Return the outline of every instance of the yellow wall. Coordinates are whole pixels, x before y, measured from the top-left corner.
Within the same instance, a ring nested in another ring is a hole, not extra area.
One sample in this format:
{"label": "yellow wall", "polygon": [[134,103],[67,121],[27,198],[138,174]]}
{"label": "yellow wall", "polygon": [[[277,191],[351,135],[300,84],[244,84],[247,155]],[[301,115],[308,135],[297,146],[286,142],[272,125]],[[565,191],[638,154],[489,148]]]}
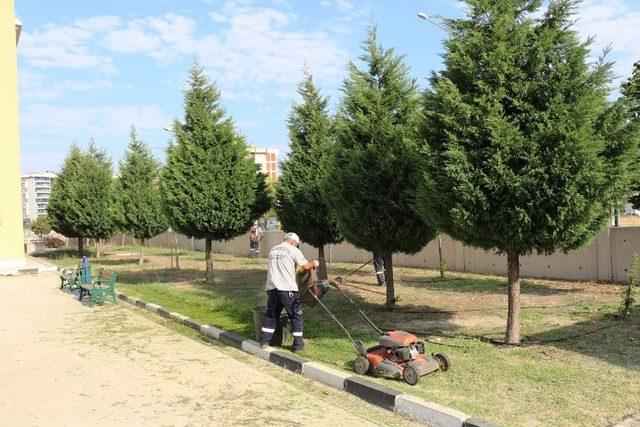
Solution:
{"label": "yellow wall", "polygon": [[1,0],[0,5],[0,269],[15,267],[24,264],[21,195],[19,127],[18,112],[16,38],[14,6],[13,0]]}

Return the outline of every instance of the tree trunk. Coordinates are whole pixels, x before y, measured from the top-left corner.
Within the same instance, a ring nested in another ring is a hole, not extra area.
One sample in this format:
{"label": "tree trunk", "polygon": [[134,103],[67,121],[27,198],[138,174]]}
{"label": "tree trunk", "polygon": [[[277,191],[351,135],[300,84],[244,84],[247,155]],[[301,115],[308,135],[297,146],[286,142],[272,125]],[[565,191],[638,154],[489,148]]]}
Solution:
{"label": "tree trunk", "polygon": [[520,275],[519,254],[512,252],[507,252],[508,262],[508,314],[506,336],[506,342],[509,344],[520,344]]}
{"label": "tree trunk", "polygon": [[385,308],[388,310],[393,310],[395,306],[395,291],[394,286],[393,267],[392,254],[390,253],[383,254],[386,289],[386,299]]}
{"label": "tree trunk", "polygon": [[213,273],[212,250],[212,243],[210,238],[206,238],[205,256],[206,268],[206,284],[213,284]]}
{"label": "tree trunk", "polygon": [[80,257],[82,257],[84,254],[84,241],[83,237],[79,237],[77,238],[78,242],[78,252]]}
{"label": "tree trunk", "polygon": [[125,237],[124,232],[121,237],[121,246],[124,246],[125,244]]}
{"label": "tree trunk", "polygon": [[441,234],[438,234],[437,239],[438,243],[439,259],[439,267],[440,275],[441,279],[445,279],[445,273],[446,265],[442,255],[442,243]]}
{"label": "tree trunk", "polygon": [[180,254],[178,244],[177,233],[174,232],[173,241],[174,239],[175,251],[176,269],[180,270],[179,259]]}
{"label": "tree trunk", "polygon": [[318,279],[321,280],[326,280],[328,276],[327,277],[327,272],[325,256],[324,245],[323,245],[318,248],[318,259],[319,263],[318,274]]}
{"label": "tree trunk", "polygon": [[94,239],[95,246],[96,252],[96,258],[100,258],[101,256],[101,239],[97,238],[99,239]]}
{"label": "tree trunk", "polygon": [[174,266],[174,250],[173,245],[170,244],[170,257],[171,267],[173,270]]}
{"label": "tree trunk", "polygon": [[145,240],[146,239],[142,238],[140,240],[140,249],[138,265],[143,265],[144,263],[144,244]]}

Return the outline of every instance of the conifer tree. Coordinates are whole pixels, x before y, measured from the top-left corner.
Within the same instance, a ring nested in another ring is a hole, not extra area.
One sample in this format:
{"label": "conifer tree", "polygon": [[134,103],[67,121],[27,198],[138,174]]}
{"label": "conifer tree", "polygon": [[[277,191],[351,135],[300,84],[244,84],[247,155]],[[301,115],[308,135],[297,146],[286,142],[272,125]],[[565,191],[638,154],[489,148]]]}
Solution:
{"label": "conifer tree", "polygon": [[432,75],[425,97],[424,150],[424,174],[417,193],[417,210],[437,227],[459,241],[473,246],[506,254],[508,275],[508,313],[506,343],[520,343],[520,256],[534,252],[545,254],[579,248],[595,237],[607,224],[613,207],[627,195],[629,153],[635,141],[626,126],[625,108],[607,102],[611,65],[602,60],[591,67],[588,60],[590,41],[582,43],[571,27],[576,0],[553,0],[541,18],[534,17],[541,5],[540,0],[468,0],[468,17],[446,21],[451,37],[445,42],[444,71]]}
{"label": "conifer tree", "polygon": [[130,134],[130,141],[128,149],[120,163],[120,175],[116,183],[116,223],[122,232],[140,240],[140,248],[139,265],[144,264],[144,241],[159,234],[168,228],[168,222],[164,213],[159,185],[160,164],[152,155],[147,145],[137,137],[135,128],[132,124]]}
{"label": "conifer tree", "polygon": [[172,228],[186,235],[205,239],[206,283],[213,283],[212,240],[227,240],[243,234],[251,227],[252,221],[267,211],[270,205],[266,199],[264,175],[257,172],[259,167],[248,158],[245,140],[235,128],[231,118],[226,117],[226,112],[222,105],[220,92],[205,75],[203,69],[195,63],[190,72],[189,87],[184,94],[184,105],[185,111],[184,124],[174,121],[174,127],[177,143],[168,149],[166,166],[162,172],[161,186],[165,207]]}
{"label": "conifer tree", "polygon": [[78,250],[81,257],[83,254],[83,235],[79,233],[76,227],[77,209],[75,191],[75,187],[77,183],[82,175],[81,165],[82,153],[79,147],[73,144],[64,162],[61,170],[53,182],[52,189],[47,209],[48,216],[51,227],[53,230],[67,237],[78,239]]}
{"label": "conifer tree", "polygon": [[104,151],[97,148],[92,138],[88,150],[83,152],[77,146],[73,145],[60,173],[54,182],[49,204],[47,209],[53,230],[66,236],[78,238],[78,249],[81,256],[84,251],[84,238],[96,238],[96,256],[100,257],[102,240],[111,236],[115,231],[113,200],[113,184],[111,163]]}
{"label": "conifer tree", "polygon": [[324,245],[338,243],[341,239],[333,214],[324,200],[320,192],[322,172],[331,143],[331,120],[327,112],[328,98],[322,96],[314,84],[312,76],[305,70],[304,80],[298,85],[298,92],[302,99],[302,103],[294,103],[287,121],[289,131],[290,151],[288,158],[281,164],[282,174],[276,185],[276,212],[284,230],[296,232],[304,242],[318,248],[318,256],[320,263],[319,279],[326,279],[326,265],[324,251]]}
{"label": "conifer tree", "polygon": [[633,120],[636,121],[640,120],[640,61],[634,63],[632,74],[627,81],[624,82],[621,86],[621,92],[625,98],[627,98],[631,104],[631,107],[633,111]]}
{"label": "conifer tree", "polygon": [[373,24],[363,47],[364,53],[361,58],[368,68],[360,71],[354,63],[349,64],[349,73],[342,88],[343,96],[336,117],[336,142],[331,154],[323,180],[323,194],[335,213],[338,226],[344,238],[360,249],[383,254],[387,287],[386,308],[391,310],[395,304],[392,254],[397,252],[414,253],[422,249],[437,233],[412,210],[412,192],[415,188],[416,174],[413,160],[418,128],[421,118],[420,96],[415,80],[411,78],[403,57],[376,44],[376,28]]}
{"label": "conifer tree", "polygon": [[104,150],[97,147],[94,140],[92,139],[86,152],[81,155],[80,162],[81,174],[76,177],[75,189],[76,219],[73,226],[77,230],[78,234],[96,240],[96,257],[100,258],[103,241],[113,235],[116,230],[115,218],[113,172],[111,162]]}
{"label": "conifer tree", "polygon": [[[625,101],[632,112],[632,121],[636,126],[640,124],[640,60],[634,64],[632,75],[621,86],[621,92]],[[640,209],[640,173],[637,169],[638,160],[640,160],[640,155],[636,154],[636,160],[633,164],[634,173],[632,190],[634,194],[628,199],[635,209]]]}

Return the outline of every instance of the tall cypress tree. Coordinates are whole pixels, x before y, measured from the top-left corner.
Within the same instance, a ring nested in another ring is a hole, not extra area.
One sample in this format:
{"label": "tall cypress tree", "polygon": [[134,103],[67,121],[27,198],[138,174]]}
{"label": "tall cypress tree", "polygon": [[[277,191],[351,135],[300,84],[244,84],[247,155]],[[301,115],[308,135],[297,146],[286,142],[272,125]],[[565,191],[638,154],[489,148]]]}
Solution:
{"label": "tall cypress tree", "polygon": [[86,152],[82,154],[80,162],[81,173],[75,185],[75,203],[77,207],[76,218],[74,226],[80,235],[96,239],[96,257],[100,257],[103,240],[112,236],[116,230],[115,217],[113,171],[111,162],[104,150],[97,147],[94,140],[92,139]]}
{"label": "tall cypress tree", "polygon": [[631,107],[633,111],[633,120],[636,121],[640,120],[640,61],[634,63],[632,74],[627,81],[624,82],[621,86],[621,94],[628,99],[631,104]]}
{"label": "tall cypress tree", "polygon": [[88,150],[83,152],[77,146],[73,145],[63,167],[61,172],[54,182],[51,198],[47,209],[50,216],[52,228],[56,231],[68,237],[77,237],[79,253],[83,255],[83,244],[84,238],[96,238],[96,256],[100,257],[102,240],[111,236],[115,231],[113,200],[113,183],[111,163],[105,152],[96,147],[95,141],[91,140]]}
{"label": "tall cypress tree", "polygon": [[412,211],[412,192],[416,185],[415,165],[413,161],[418,127],[421,120],[420,96],[415,80],[411,78],[403,57],[376,44],[376,27],[372,26],[363,47],[365,53],[360,57],[369,69],[359,70],[354,63],[349,63],[349,74],[342,87],[343,95],[336,118],[336,143],[329,160],[323,182],[323,193],[335,213],[338,226],[345,239],[362,249],[383,254],[385,261],[385,276],[387,285],[386,308],[393,309],[395,302],[392,257],[394,252],[415,253],[422,249],[437,233]]}
{"label": "tall cypress tree", "polygon": [[168,228],[168,222],[164,213],[159,186],[159,175],[160,167],[159,163],[152,155],[147,145],[137,137],[135,128],[132,124],[130,134],[130,140],[128,149],[120,163],[120,175],[116,183],[116,223],[121,231],[140,240],[140,249],[139,264],[142,265],[144,261],[144,246],[145,240],[154,237]]}
{"label": "tall cypress tree", "polygon": [[[632,75],[621,85],[621,92],[625,101],[632,112],[632,123],[637,126],[640,125],[640,60],[634,64]],[[634,176],[632,189],[634,194],[628,199],[635,209],[640,209],[640,173],[636,170]],[[633,165],[634,169],[637,169],[637,160],[640,159],[640,155],[636,154],[636,161]]]}
{"label": "tall cypress tree", "polygon": [[328,98],[322,96],[314,84],[312,76],[305,69],[305,77],[298,87],[298,92],[302,99],[302,103],[294,103],[287,121],[290,141],[290,152],[288,158],[281,164],[282,174],[276,185],[276,212],[284,230],[297,232],[303,241],[318,248],[318,257],[321,261],[320,278],[326,279],[326,267],[324,249],[325,244],[338,243],[341,239],[334,216],[320,193],[321,175],[331,143],[331,120],[327,112]]}
{"label": "tall cypress tree", "polygon": [[82,173],[81,165],[82,153],[79,147],[73,144],[64,162],[61,170],[54,181],[47,209],[48,217],[53,230],[67,237],[78,239],[78,246],[79,254],[83,256],[83,235],[79,233],[75,226],[76,225],[77,211],[75,188],[77,182],[81,179]]}
{"label": "tall cypress tree", "polygon": [[235,128],[231,118],[226,117],[226,112],[222,105],[220,92],[205,75],[203,68],[195,64],[190,71],[189,86],[184,95],[184,105],[185,111],[184,124],[176,121],[173,128],[178,143],[168,149],[166,166],[162,172],[161,186],[165,207],[171,226],[177,231],[206,241],[206,283],[213,283],[213,265],[211,255],[211,240],[227,240],[243,234],[250,228],[252,221],[268,210],[269,205],[265,191],[264,175],[257,172],[259,167],[248,158],[245,140]]}
{"label": "tall cypress tree", "polygon": [[417,210],[438,228],[464,243],[506,254],[508,270],[508,315],[506,341],[511,344],[520,342],[520,256],[534,252],[545,254],[579,248],[591,240],[607,225],[612,207],[626,196],[629,155],[634,140],[624,129],[624,110],[607,102],[611,65],[601,61],[593,66],[589,66],[589,42],[582,43],[571,27],[575,0],[552,0],[542,18],[531,18],[541,5],[540,0],[468,0],[467,18],[446,21],[452,35],[445,43],[444,70],[430,77],[431,88],[425,94],[424,173],[417,196]]}

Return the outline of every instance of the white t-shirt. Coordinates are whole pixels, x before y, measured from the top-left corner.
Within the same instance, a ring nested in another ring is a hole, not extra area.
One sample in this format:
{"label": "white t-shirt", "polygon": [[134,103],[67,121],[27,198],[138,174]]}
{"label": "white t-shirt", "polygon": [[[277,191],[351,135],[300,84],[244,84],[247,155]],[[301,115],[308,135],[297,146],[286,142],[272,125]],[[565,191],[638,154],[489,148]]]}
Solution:
{"label": "white t-shirt", "polygon": [[268,274],[266,284],[266,290],[277,289],[281,291],[291,291],[298,292],[298,287],[295,278],[296,268],[308,262],[300,250],[286,242],[284,242],[270,249],[268,260]]}

